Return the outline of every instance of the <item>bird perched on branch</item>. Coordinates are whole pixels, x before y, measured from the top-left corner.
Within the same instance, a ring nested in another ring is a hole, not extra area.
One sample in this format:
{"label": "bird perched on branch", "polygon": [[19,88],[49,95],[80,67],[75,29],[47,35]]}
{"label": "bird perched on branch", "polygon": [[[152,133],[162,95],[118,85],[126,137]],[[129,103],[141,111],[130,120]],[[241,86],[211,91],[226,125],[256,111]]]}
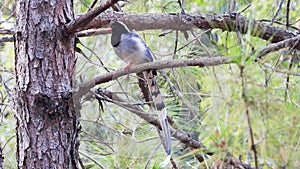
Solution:
{"label": "bird perched on branch", "polygon": [[[118,56],[128,64],[124,69],[128,71],[131,65],[135,65],[148,62],[152,62],[153,60],[152,56],[148,47],[146,44],[138,34],[130,31],[124,23],[120,22],[114,22],[111,27],[112,27],[111,45],[112,45],[115,52]],[[170,161],[171,155],[171,136],[169,126],[167,119],[167,113],[166,108],[156,81],[154,75],[155,74],[154,70],[147,70],[143,72],[144,78],[147,84],[152,98],[153,104],[157,111],[161,127],[162,135],[164,137],[162,141],[165,146],[165,149],[167,154],[167,158],[162,165],[166,165]]]}

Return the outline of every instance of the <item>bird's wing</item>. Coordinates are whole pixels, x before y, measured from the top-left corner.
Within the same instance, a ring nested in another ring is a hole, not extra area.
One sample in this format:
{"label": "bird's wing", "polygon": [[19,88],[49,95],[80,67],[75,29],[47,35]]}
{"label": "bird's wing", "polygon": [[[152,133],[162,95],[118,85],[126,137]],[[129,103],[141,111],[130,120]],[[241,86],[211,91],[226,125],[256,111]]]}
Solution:
{"label": "bird's wing", "polygon": [[151,57],[150,51],[146,44],[145,43],[140,37],[140,36],[133,32],[128,32],[130,33],[123,34],[121,37],[120,41],[117,46],[114,47],[114,49],[118,56],[122,58],[125,62],[130,63],[134,65],[143,63],[148,62],[152,62],[153,60],[152,55]]}
{"label": "bird's wing", "polygon": [[163,165],[167,165],[165,164],[169,163],[171,156],[171,137],[169,125],[167,118],[167,113],[165,105],[157,83],[154,75],[152,70],[148,71],[144,71],[143,73],[149,89],[155,107],[158,112],[159,121],[161,126],[161,130],[164,140],[162,140],[167,154],[167,159],[161,164]]}

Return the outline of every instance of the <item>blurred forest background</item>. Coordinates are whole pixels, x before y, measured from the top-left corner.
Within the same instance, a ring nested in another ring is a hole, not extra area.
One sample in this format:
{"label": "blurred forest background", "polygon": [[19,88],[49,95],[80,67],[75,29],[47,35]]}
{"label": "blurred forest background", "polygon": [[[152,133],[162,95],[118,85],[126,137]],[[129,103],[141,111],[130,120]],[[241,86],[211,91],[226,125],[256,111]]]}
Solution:
{"label": "blurred forest background", "polygon": [[[173,157],[179,168],[210,168],[217,165],[227,157],[231,155],[245,163],[255,167],[255,154],[260,168],[300,168],[300,112],[299,108],[300,100],[300,86],[299,51],[294,49],[286,48],[267,54],[260,62],[255,62],[256,52],[267,46],[270,42],[250,35],[216,29],[206,30],[195,29],[187,32],[174,31],[162,36],[163,30],[147,30],[138,32],[151,49],[156,61],[165,60],[222,56],[230,58],[233,63],[210,67],[187,67],[172,69],[164,69],[157,78],[169,114],[176,123],[173,127],[186,132],[193,138],[203,143],[207,148],[192,150],[175,139],[172,140]],[[156,128],[129,111],[115,104],[91,97],[82,100],[82,105],[80,122],[82,126],[80,137],[80,158],[86,168],[159,168],[159,163],[165,159],[165,153],[158,136]],[[256,20],[297,33],[300,31],[300,0],[278,0],[267,1],[253,0],[183,0],[179,6],[178,1],[162,0],[131,0],[122,7],[123,13],[161,13],[220,14],[236,11],[250,20]],[[14,78],[14,49],[13,42],[3,42],[4,37],[9,39],[11,35],[2,35],[2,42],[0,46],[1,85],[0,90],[0,141],[3,151],[5,168],[17,168],[15,156],[16,148],[14,116],[10,100],[13,94]],[[110,44],[110,33],[86,37],[80,37],[77,46],[86,56],[77,53],[76,78],[76,85],[108,72],[125,67],[127,65],[115,55]],[[146,112],[149,108],[143,103],[143,97],[137,83],[137,77],[134,74],[97,86],[111,91],[132,104],[141,106]],[[6,0],[0,0],[0,28],[5,29],[14,29],[14,1]],[[75,15],[85,13],[93,0],[74,0]],[[197,153],[204,154],[210,152],[214,153],[199,164],[193,155]],[[251,142],[252,135],[255,146],[255,153]]]}

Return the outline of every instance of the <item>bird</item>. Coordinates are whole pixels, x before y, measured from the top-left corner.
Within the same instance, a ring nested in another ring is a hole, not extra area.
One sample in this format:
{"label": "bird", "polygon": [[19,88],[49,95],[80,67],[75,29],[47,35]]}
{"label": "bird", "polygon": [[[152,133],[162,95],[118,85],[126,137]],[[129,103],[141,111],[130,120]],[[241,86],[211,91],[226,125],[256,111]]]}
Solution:
{"label": "bird", "polygon": [[[111,44],[115,53],[118,56],[128,64],[125,68],[126,71],[128,71],[131,65],[135,65],[149,62],[153,62],[153,58],[151,54],[150,49],[140,36],[135,32],[130,31],[126,25],[123,22],[117,21],[111,25],[112,31],[111,40]],[[160,165],[164,166],[170,162],[171,156],[171,136],[169,124],[167,118],[167,111],[162,96],[155,78],[156,72],[155,70],[144,70],[143,73],[145,81],[147,85],[152,98],[153,104],[156,109],[158,113],[159,121],[161,126],[161,130],[163,138],[162,141],[164,145],[167,156],[166,160]]]}

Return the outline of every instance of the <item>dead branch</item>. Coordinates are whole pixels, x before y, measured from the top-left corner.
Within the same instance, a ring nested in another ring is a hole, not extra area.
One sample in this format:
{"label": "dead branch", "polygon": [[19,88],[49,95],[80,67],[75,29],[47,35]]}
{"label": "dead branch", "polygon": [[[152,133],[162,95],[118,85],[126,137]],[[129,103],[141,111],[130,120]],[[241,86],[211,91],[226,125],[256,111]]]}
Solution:
{"label": "dead branch", "polygon": [[296,48],[300,41],[300,35],[296,36],[292,38],[287,39],[273,44],[271,44],[262,49],[259,53],[255,60],[255,61],[259,61],[264,56],[271,52],[280,50],[280,49],[288,47],[295,48]]}
{"label": "dead branch", "polygon": [[76,37],[81,37],[94,36],[98,35],[109,34],[111,33],[111,29],[109,28],[107,29],[94,29],[83,31],[76,33]]}
{"label": "dead branch", "polygon": [[168,68],[174,68],[192,66],[206,67],[219,65],[226,64],[230,63],[228,58],[224,57],[212,57],[214,58],[206,57],[201,57],[203,58],[189,59],[168,60],[155,62],[150,62],[142,64],[131,66],[129,70],[127,72],[124,68],[95,77],[95,78],[81,84],[79,86],[76,94],[75,92],[74,96],[77,100],[87,93],[90,89],[99,84],[108,82],[112,80],[131,73],[136,73],[149,69],[156,69],[156,70]]}
{"label": "dead branch", "polygon": [[11,29],[0,28],[0,34],[7,35],[11,35],[15,32]]}
{"label": "dead branch", "polygon": [[[109,101],[114,103],[119,106],[124,108],[135,114],[149,123],[161,129],[160,124],[156,117],[150,114],[144,112],[139,106],[127,103],[125,100],[123,100],[116,95],[112,92],[108,90],[104,89],[98,89],[97,92],[103,101],[104,100]],[[178,130],[173,129],[175,128],[170,127],[171,132],[172,136],[178,140],[182,143],[194,149],[203,148],[205,148],[205,146],[200,142],[190,137],[182,131]]]}

